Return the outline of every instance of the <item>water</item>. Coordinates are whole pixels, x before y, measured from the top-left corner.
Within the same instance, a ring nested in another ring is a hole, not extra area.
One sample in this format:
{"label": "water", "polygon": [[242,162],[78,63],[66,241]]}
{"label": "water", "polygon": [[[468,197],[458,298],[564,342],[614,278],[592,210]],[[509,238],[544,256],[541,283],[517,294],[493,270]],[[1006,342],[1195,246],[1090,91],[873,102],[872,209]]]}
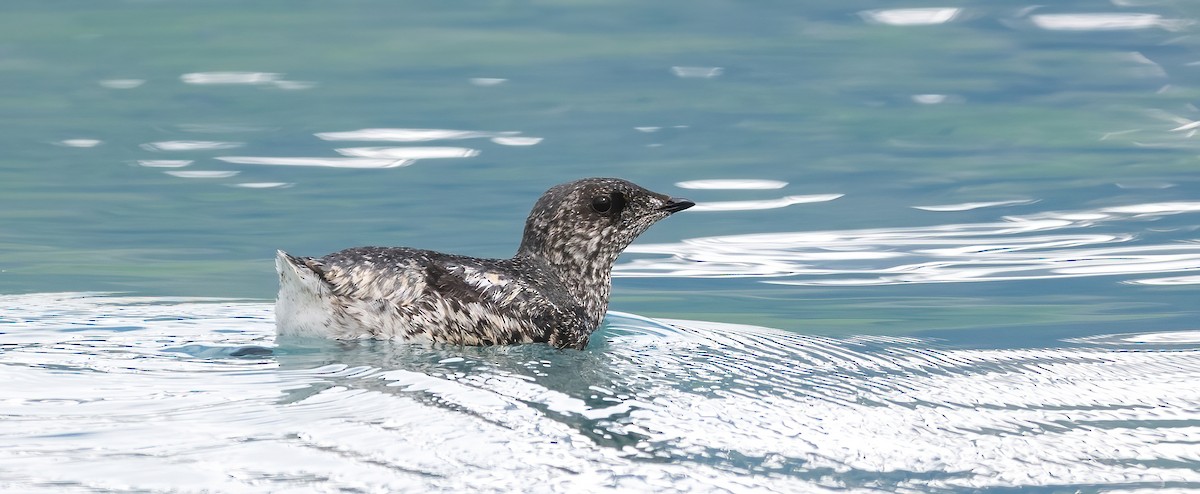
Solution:
{"label": "water", "polygon": [[[1200,489],[1200,339],[1196,287],[1200,282],[1200,175],[1196,174],[1200,10],[1190,2],[1065,1],[1046,4],[885,5],[875,2],[544,2],[527,4],[351,2],[15,1],[0,8],[0,303],[0,490],[15,491],[780,491],[1151,491]],[[559,351],[536,345],[498,348],[414,347],[372,343],[276,346],[273,336],[274,248],[312,256],[354,245],[408,245],[487,257],[510,256],[531,203],[550,184],[596,175],[621,177],[701,204],[653,227],[618,263],[610,317],[586,351]]]}

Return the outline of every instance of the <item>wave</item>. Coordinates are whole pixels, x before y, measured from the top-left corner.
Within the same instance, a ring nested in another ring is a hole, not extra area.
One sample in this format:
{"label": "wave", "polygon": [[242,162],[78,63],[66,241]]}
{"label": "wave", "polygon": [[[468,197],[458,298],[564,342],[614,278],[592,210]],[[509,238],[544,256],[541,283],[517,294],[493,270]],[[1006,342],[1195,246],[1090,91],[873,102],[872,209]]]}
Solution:
{"label": "wave", "polygon": [[[636,244],[628,248],[627,253],[659,256],[637,258],[615,266],[614,277],[757,277],[768,283],[798,285],[868,286],[913,283],[948,283],[1002,281],[1189,272],[1200,270],[1200,241],[1152,243],[1155,231],[1145,228],[1134,230],[1132,226],[1174,215],[1200,212],[1200,202],[1163,202],[1066,212],[1054,212],[1007,217],[997,222],[854,230],[768,233],[694,238],[675,243]],[[1196,284],[1196,276],[1142,279],[1143,284]],[[1082,231],[1099,226],[1119,230],[1112,232]]]}
{"label": "wave", "polygon": [[1044,348],[977,349],[945,341],[899,336],[820,337],[748,325],[681,320],[659,320],[613,312],[587,351],[560,351],[541,345],[478,348],[363,341],[276,346],[270,304],[254,300],[178,299],[64,293],[0,296],[0,378],[11,385],[0,403],[2,482],[19,487],[170,489],[199,482],[224,490],[323,486],[328,488],[451,490],[520,490],[536,485],[547,489],[709,491],[713,489],[779,491],[965,490],[1036,487],[1067,490],[1161,486],[1200,488],[1200,387],[1200,341],[1192,331],[1100,335]]}

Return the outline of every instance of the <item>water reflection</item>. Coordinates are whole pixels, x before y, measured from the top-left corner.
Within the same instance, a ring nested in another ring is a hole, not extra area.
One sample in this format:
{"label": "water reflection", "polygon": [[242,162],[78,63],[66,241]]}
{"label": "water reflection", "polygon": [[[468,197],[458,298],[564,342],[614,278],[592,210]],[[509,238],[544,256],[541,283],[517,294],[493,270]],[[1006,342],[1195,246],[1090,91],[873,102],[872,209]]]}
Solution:
{"label": "water reflection", "polygon": [[170,130],[191,133],[245,133],[269,131],[279,129],[247,124],[233,123],[183,123],[169,126]]}
{"label": "water reflection", "polygon": [[193,163],[193,160],[138,160],[137,163],[140,166],[154,168],[178,168],[185,167]]}
{"label": "water reflection", "polygon": [[282,182],[247,182],[243,183],[230,184],[235,187],[255,189],[282,188],[288,188],[294,186],[294,183]]}
{"label": "water reflection", "polygon": [[[587,351],[560,351],[542,345],[478,348],[392,344],[380,341],[284,343],[273,347],[271,305],[246,301],[120,297],[68,293],[0,296],[0,378],[12,384],[0,404],[0,455],[9,467],[5,476],[66,485],[104,485],[119,480],[125,488],[171,490],[202,480],[229,490],[281,488],[300,482],[307,488],[458,490],[511,489],[546,481],[560,490],[600,485],[631,490],[711,491],[715,485],[738,490],[810,491],[823,488],[909,490],[1045,487],[1070,490],[1164,482],[1200,486],[1200,455],[1191,447],[1199,422],[1200,339],[1195,331],[1100,335],[1049,348],[972,349],[907,337],[825,338],[745,325],[679,320],[658,321],[614,312]],[[101,444],[106,455],[91,454]]]}
{"label": "water reflection", "polygon": [[180,76],[181,81],[187,84],[204,85],[237,84],[266,84],[271,83],[279,79],[280,74],[276,73],[258,72],[201,72],[199,73],[187,73]]}
{"label": "water reflection", "polygon": [[1187,25],[1187,21],[1168,19],[1156,14],[1138,13],[1065,13],[1063,14],[1039,14],[1028,17],[1035,27],[1048,30],[1075,31],[1101,31],[1130,30],[1156,28],[1175,30]]}
{"label": "water reflection", "polygon": [[480,77],[478,78],[472,78],[469,80],[471,84],[478,86],[487,87],[499,85],[505,83],[509,79],[501,78],[484,78]]}
{"label": "water reflection", "polygon": [[762,190],[779,189],[786,186],[787,182],[775,180],[749,179],[710,179],[708,180],[694,180],[679,182],[675,184],[678,187],[686,189],[711,190]]}
{"label": "water reflection", "polygon": [[341,148],[334,150],[345,156],[369,158],[403,159],[408,160],[436,158],[461,158],[478,156],[479,151],[475,149],[455,147],[357,147],[355,148]]}
{"label": "water reflection", "polygon": [[181,140],[179,141],[165,141],[142,144],[142,148],[149,151],[192,151],[215,150],[231,149],[243,146],[245,143],[237,142],[207,141],[189,141]]}
{"label": "water reflection", "polygon": [[1179,285],[1200,284],[1200,276],[1179,276],[1177,277],[1168,277],[1133,280],[1126,281],[1125,283],[1145,285]]}
{"label": "water reflection", "polygon": [[[480,149],[451,146],[365,146],[332,149],[341,156],[216,156],[211,159],[237,165],[293,167],[317,167],[351,169],[386,169],[410,166],[419,160],[474,157],[480,154]],[[316,133],[317,138],[328,141],[424,142],[441,140],[487,139],[495,144],[505,146],[532,146],[540,143],[544,138],[519,135],[518,131],[490,132],[438,129],[377,128],[343,132]],[[189,140],[174,140],[145,143],[140,147],[148,151],[181,152],[212,151],[244,147],[244,142]],[[205,73],[189,78],[194,81],[213,81],[210,83],[251,83],[255,81],[275,81],[274,74],[256,73]],[[187,132],[222,133],[259,131],[264,129],[243,125],[209,124],[190,124],[178,126]],[[241,171],[182,171],[165,173],[182,178],[227,178],[237,175]],[[194,160],[175,160],[145,159],[135,161],[138,165],[151,168],[180,168],[192,164]],[[292,186],[294,182],[275,181],[226,184],[235,187],[257,189],[282,188]]]}
{"label": "water reflection", "polygon": [[543,138],[518,136],[498,136],[490,138],[490,141],[498,145],[511,146],[530,146],[538,144],[543,140]]}
{"label": "water reflection", "polygon": [[80,148],[88,148],[95,147],[103,143],[103,141],[96,139],[84,139],[80,138],[78,139],[66,139],[58,142],[61,146]]}
{"label": "water reflection", "polygon": [[282,79],[282,74],[266,72],[199,72],[195,73],[187,73],[180,76],[181,82],[191,85],[252,85],[259,86],[268,85],[287,90],[293,90],[308,89],[315,86],[315,83],[306,81],[295,81]]}
{"label": "water reflection", "polygon": [[237,164],[278,166],[328,167],[333,168],[358,168],[371,169],[392,168],[408,166],[416,161],[412,160],[381,158],[383,159],[361,158],[289,157],[262,157],[240,156],[222,156],[214,159],[228,163]]}
{"label": "water reflection", "polygon": [[722,67],[704,67],[682,66],[674,66],[670,68],[674,75],[680,78],[714,78],[723,74],[724,70]]}
{"label": "water reflection", "polygon": [[913,26],[942,24],[952,21],[961,14],[962,9],[958,8],[905,8],[901,9],[892,9],[870,10],[859,12],[860,17],[869,22],[881,24],[900,26]]}
{"label": "water reflection", "polygon": [[102,87],[113,89],[133,89],[142,86],[146,81],[142,79],[110,79],[98,81]]}
{"label": "water reflection", "polygon": [[199,170],[192,170],[190,171],[165,171],[162,173],[181,178],[230,178],[241,173],[238,171],[227,171],[207,170],[203,171]]}
{"label": "water reflection", "polygon": [[[664,258],[638,258],[616,266],[615,276],[746,277],[770,277],[769,283],[804,285],[881,285],[907,283],[975,282],[1178,272],[1200,270],[1200,242],[1152,244],[1142,240],[1150,231],[1095,233],[1079,231],[1090,227],[1125,228],[1169,215],[1200,212],[1200,202],[1166,202],[1128,205],[1073,212],[1053,212],[1009,217],[994,223],[936,225],[926,227],[756,234],[688,239],[674,244],[635,244],[626,251],[630,253],[669,255]],[[1180,284],[1197,281],[1193,276],[1156,282]]]}
{"label": "water reflection", "polygon": [[339,132],[325,132],[314,134],[320,139],[330,141],[383,141],[406,142],[417,142],[439,140],[451,140],[516,136],[520,132],[489,132],[442,129],[378,128]]}
{"label": "water reflection", "polygon": [[816,195],[804,195],[786,196],[774,199],[734,201],[711,201],[701,202],[689,209],[694,212],[717,211],[738,211],[755,210],[776,209],[798,204],[825,202],[834,200],[844,196],[844,194],[820,194]]}
{"label": "water reflection", "polygon": [[1070,342],[1098,345],[1121,346],[1128,347],[1134,345],[1153,348],[1194,347],[1200,344],[1200,330],[1192,330],[1190,331],[1179,331],[1148,333],[1137,333],[1102,335],[1071,339]]}
{"label": "water reflection", "polygon": [[963,98],[945,94],[913,94],[910,98],[913,102],[921,104],[930,105],[940,104],[950,102],[961,102]]}
{"label": "water reflection", "polygon": [[1008,201],[980,202],[975,202],[941,205],[919,206],[913,206],[914,209],[936,212],[957,212],[992,207],[1000,207],[1031,204],[1037,202],[1036,200],[1012,200]]}

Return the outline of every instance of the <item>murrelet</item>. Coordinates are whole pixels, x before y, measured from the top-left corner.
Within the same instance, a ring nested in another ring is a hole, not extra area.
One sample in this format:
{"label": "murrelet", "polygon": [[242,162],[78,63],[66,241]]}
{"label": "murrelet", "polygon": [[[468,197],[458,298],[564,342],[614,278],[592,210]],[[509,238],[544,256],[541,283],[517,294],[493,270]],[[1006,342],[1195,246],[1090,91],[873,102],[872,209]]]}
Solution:
{"label": "murrelet", "polygon": [[543,194],[529,214],[518,252],[510,259],[482,259],[403,247],[355,247],[317,258],[293,256],[278,250],[275,264],[281,281],[276,307],[277,335],[348,339],[369,338],[479,345],[545,342],[560,348],[583,349],[606,313],[611,287],[611,269],[620,252],[657,221],[696,204],[691,201],[656,193],[624,180],[611,178],[589,178],[554,186]]}

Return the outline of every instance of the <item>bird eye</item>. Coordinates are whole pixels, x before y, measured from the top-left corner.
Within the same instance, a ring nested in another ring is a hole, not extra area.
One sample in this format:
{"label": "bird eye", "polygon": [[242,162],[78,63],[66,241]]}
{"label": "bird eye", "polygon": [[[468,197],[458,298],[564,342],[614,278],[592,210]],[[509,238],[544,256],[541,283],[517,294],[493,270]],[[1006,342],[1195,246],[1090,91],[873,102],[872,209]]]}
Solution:
{"label": "bird eye", "polygon": [[606,196],[598,196],[593,199],[592,203],[592,207],[596,212],[604,214],[610,211],[612,207],[612,201],[610,196],[604,195]]}
{"label": "bird eye", "polygon": [[606,215],[614,215],[622,211],[625,205],[625,198],[623,194],[619,192],[614,192],[607,195],[596,196],[592,201],[591,208],[598,213]]}

